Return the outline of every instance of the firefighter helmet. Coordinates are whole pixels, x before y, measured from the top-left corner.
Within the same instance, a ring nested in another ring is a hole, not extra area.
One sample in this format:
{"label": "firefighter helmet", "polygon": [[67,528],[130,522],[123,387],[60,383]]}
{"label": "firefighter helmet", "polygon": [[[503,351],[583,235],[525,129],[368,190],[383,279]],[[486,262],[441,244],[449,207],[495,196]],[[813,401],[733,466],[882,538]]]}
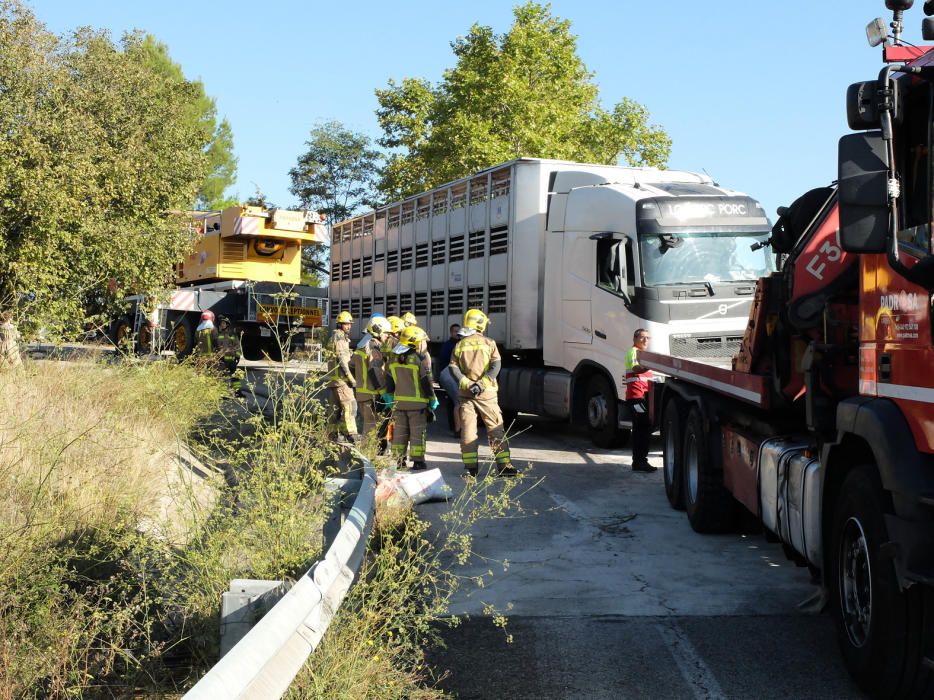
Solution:
{"label": "firefighter helmet", "polygon": [[390,332],[397,335],[400,334],[405,327],[403,320],[397,316],[390,316],[386,319],[389,321],[391,328]]}
{"label": "firefighter helmet", "polygon": [[345,310],[339,313],[336,318],[336,323],[339,324],[349,323],[353,323],[353,318],[350,312]]}
{"label": "firefighter helmet", "polygon": [[406,327],[413,326],[417,326],[418,321],[415,315],[411,312],[405,312],[401,317],[403,322]]}
{"label": "firefighter helmet", "polygon": [[367,332],[374,336],[391,332],[391,324],[384,316],[374,316],[371,320],[367,328]]}
{"label": "firefighter helmet", "polygon": [[427,335],[425,331],[416,326],[409,326],[404,329],[401,334],[399,339],[399,343],[393,351],[400,354],[406,352],[410,349],[419,350],[422,344],[427,341]]}
{"label": "firefighter helmet", "polygon": [[214,321],[216,315],[212,312],[214,311],[206,310],[201,313],[201,321]]}
{"label": "firefighter helmet", "polygon": [[464,314],[463,325],[465,328],[469,328],[481,333],[484,332],[489,322],[488,316],[478,309],[470,309]]}

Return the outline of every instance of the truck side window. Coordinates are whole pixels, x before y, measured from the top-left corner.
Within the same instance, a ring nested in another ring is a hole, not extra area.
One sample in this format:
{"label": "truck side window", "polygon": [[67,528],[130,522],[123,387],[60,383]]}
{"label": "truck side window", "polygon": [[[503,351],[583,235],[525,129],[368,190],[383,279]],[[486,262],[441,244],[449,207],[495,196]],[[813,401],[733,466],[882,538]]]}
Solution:
{"label": "truck side window", "polygon": [[628,279],[633,257],[631,250],[625,241],[609,239],[599,240],[597,246],[597,286],[619,296],[627,294],[631,296],[632,292],[629,288]]}
{"label": "truck side window", "polygon": [[898,238],[901,244],[930,253],[930,230],[932,218],[932,170],[931,147],[932,119],[932,85],[925,83],[914,87],[905,99],[904,120],[895,135],[896,163],[897,173],[901,183],[902,191]]}

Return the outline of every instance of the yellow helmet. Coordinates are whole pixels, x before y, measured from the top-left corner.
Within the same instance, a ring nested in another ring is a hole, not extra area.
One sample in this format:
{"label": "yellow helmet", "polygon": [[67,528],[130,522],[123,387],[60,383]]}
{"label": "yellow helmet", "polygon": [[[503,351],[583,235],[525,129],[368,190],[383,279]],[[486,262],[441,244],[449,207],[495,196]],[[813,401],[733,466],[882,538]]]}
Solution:
{"label": "yellow helmet", "polygon": [[353,323],[353,318],[350,312],[345,310],[339,313],[336,318],[336,324]]}
{"label": "yellow helmet", "polygon": [[413,325],[405,328],[400,335],[399,343],[393,351],[401,354],[410,348],[415,350],[419,349],[423,342],[427,342],[427,335],[425,331],[418,327]]}
{"label": "yellow helmet", "polygon": [[390,316],[386,318],[389,321],[391,328],[390,332],[394,334],[400,334],[405,327],[404,321],[400,317],[396,316]]}
{"label": "yellow helmet", "polygon": [[415,315],[411,312],[405,312],[401,318],[403,322],[406,327],[411,326],[417,326],[418,321]]}
{"label": "yellow helmet", "polygon": [[488,318],[480,309],[470,309],[465,313],[462,325],[466,328],[469,328],[481,333],[484,332],[489,322]]}
{"label": "yellow helmet", "polygon": [[367,332],[374,336],[385,333],[389,333],[391,330],[391,324],[384,316],[377,316],[372,318],[367,328]]}

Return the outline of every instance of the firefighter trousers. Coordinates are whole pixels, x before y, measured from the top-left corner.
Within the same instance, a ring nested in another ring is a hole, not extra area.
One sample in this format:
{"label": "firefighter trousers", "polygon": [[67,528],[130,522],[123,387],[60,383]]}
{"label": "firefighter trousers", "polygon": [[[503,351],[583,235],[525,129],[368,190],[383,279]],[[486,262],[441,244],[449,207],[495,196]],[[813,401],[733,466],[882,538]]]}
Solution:
{"label": "firefighter trousers", "polygon": [[466,468],[473,470],[478,466],[478,436],[477,421],[478,415],[486,427],[489,443],[495,460],[499,465],[511,462],[508,442],[505,436],[502,414],[498,404],[497,395],[493,392],[486,392],[478,397],[460,395],[461,439],[461,450],[463,463]]}
{"label": "firefighter trousers", "polygon": [[341,431],[350,436],[357,436],[356,415],[357,410],[353,391],[348,385],[328,387],[329,409],[328,429],[334,431]]}
{"label": "firefighter trousers", "polygon": [[405,459],[407,448],[411,445],[409,454],[414,462],[423,462],[425,458],[426,446],[427,420],[425,409],[396,409],[393,413],[393,429],[391,447],[392,454],[400,461]]}
{"label": "firefighter trousers", "polygon": [[362,420],[362,435],[369,436],[371,432],[376,431],[378,435],[382,430],[382,424],[385,420],[385,416],[381,412],[374,395],[365,395],[357,400],[358,411]]}

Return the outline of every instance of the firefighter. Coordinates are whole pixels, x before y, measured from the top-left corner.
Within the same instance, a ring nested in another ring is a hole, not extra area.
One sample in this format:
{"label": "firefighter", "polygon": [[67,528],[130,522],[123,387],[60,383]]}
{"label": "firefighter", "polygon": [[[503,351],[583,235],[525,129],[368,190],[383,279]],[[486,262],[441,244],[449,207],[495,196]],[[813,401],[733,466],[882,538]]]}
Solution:
{"label": "firefighter", "polygon": [[[386,318],[390,325],[390,330],[381,348],[384,362],[384,373],[388,373],[388,367],[394,347],[398,344],[400,335],[405,327],[403,320],[397,316],[392,315]],[[378,405],[385,419],[381,422],[379,433],[380,443],[380,453],[385,454],[389,447],[392,432],[391,407],[387,406],[381,395]]]}
{"label": "firefighter", "polygon": [[220,355],[220,363],[223,370],[231,377],[230,383],[235,395],[241,387],[240,379],[236,374],[241,352],[239,338],[232,326],[229,319],[225,316],[219,316],[218,321],[217,338],[217,350]]}
{"label": "firefighter", "polygon": [[498,385],[496,380],[501,366],[501,358],[495,341],[483,335],[490,320],[480,309],[471,309],[466,312],[460,333],[463,337],[454,348],[450,363],[451,372],[458,383],[461,424],[461,449],[464,468],[468,475],[476,476],[478,469],[478,442],[477,419],[478,414],[486,427],[490,445],[500,476],[513,476],[518,474],[511,463],[508,441],[505,436],[502,415],[497,398]]}
{"label": "firefighter", "polygon": [[377,400],[385,389],[385,380],[384,361],[382,349],[391,328],[389,321],[383,316],[374,316],[367,327],[367,333],[357,346],[352,358],[352,369],[356,385],[356,395],[358,411],[362,418],[362,433],[367,436],[372,431],[380,429],[383,420],[380,409],[377,405]]}
{"label": "firefighter", "polygon": [[433,421],[438,402],[434,392],[430,354],[418,350],[428,340],[425,331],[414,325],[404,329],[390,359],[389,372],[386,378],[387,394],[384,398],[387,404],[393,407],[393,418],[392,453],[401,469],[406,466],[406,452],[409,445],[413,471],[426,469],[425,458],[427,423]]}
{"label": "firefighter", "polygon": [[416,316],[412,312],[408,311],[402,314],[401,319],[404,325],[404,327],[417,326],[418,322]]}
{"label": "firefighter", "polygon": [[332,433],[343,432],[351,442],[357,443],[358,438],[356,423],[356,404],[353,391],[356,384],[350,368],[351,355],[349,333],[354,319],[348,311],[341,311],[336,318],[335,328],[330,338],[328,350],[328,367],[326,378],[328,382],[330,406],[328,426]]}
{"label": "firefighter", "polygon": [[211,310],[206,310],[201,313],[200,322],[196,328],[197,348],[197,353],[203,357],[208,357],[213,355],[217,346],[215,334],[215,315]]}

